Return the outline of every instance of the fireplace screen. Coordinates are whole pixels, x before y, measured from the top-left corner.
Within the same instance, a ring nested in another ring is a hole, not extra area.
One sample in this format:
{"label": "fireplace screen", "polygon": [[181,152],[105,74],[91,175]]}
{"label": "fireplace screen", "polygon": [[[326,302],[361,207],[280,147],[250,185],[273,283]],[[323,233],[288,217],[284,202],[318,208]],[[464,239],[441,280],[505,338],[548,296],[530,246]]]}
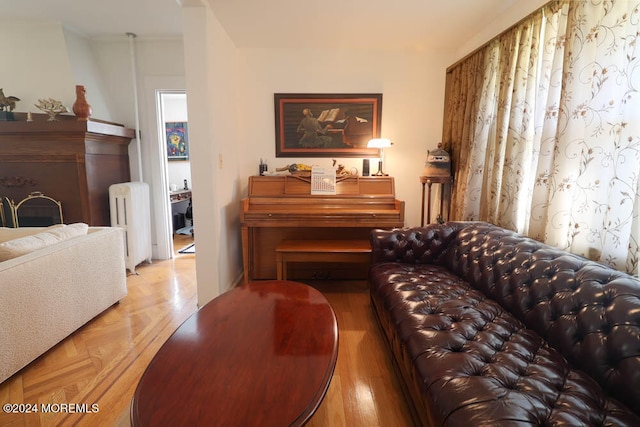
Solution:
{"label": "fireplace screen", "polygon": [[5,196],[0,201],[0,216],[1,224],[3,227],[16,228],[15,207],[12,200]]}
{"label": "fireplace screen", "polygon": [[61,224],[63,220],[61,203],[39,192],[35,192],[15,205],[15,210],[16,226],[23,227],[49,226],[55,224]]}

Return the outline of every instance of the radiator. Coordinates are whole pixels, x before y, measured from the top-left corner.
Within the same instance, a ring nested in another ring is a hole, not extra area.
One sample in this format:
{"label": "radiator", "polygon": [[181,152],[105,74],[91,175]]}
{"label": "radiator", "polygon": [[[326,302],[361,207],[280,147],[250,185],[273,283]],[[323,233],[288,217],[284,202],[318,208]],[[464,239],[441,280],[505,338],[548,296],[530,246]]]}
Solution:
{"label": "radiator", "polygon": [[109,187],[110,212],[111,226],[124,229],[125,238],[125,249],[126,268],[135,275],[135,267],[143,261],[151,262],[152,251],[150,217],[150,197],[148,184],[141,182],[129,182],[125,183],[114,184]]}

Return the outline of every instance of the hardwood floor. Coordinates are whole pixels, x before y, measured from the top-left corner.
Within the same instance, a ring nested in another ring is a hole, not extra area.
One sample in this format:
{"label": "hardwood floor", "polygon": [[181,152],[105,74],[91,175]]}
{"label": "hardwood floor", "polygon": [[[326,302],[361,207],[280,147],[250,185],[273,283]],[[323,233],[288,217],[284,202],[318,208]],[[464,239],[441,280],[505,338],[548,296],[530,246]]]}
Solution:
{"label": "hardwood floor", "polygon": [[339,335],[339,350],[337,363],[331,383],[323,402],[307,425],[311,427],[336,426],[371,426],[400,427],[413,425],[399,385],[393,371],[392,362],[385,346],[370,306],[369,298],[368,283],[351,281],[347,282],[318,281],[309,283],[324,294],[334,309],[338,321]]}
{"label": "hardwood floor", "polygon": [[[0,413],[0,426],[129,426],[129,411],[130,401],[142,373],[159,348],[176,328],[196,310],[195,256],[191,254],[177,254],[175,259],[144,264],[136,268],[138,275],[129,275],[127,281],[129,293],[120,303],[112,307],[0,385],[0,403],[27,404],[50,404],[51,409],[64,409],[60,404],[87,405],[74,408],[91,413],[50,412],[46,413],[14,414]],[[367,282],[344,282],[324,281],[309,283],[324,293],[336,312],[339,328],[339,355],[333,378],[324,401],[307,425],[312,427],[327,426],[412,426],[409,413],[392,370],[392,365],[369,305]],[[175,243],[176,251],[191,242],[190,236],[177,236]]]}

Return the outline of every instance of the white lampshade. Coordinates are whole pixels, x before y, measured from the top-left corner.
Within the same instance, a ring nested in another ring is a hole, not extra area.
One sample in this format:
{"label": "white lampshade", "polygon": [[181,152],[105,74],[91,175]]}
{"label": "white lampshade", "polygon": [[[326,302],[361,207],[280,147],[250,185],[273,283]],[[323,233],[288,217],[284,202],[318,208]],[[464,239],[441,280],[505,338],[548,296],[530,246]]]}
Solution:
{"label": "white lampshade", "polygon": [[374,173],[373,176],[386,176],[389,174],[384,173],[382,169],[382,165],[384,160],[384,148],[392,147],[392,142],[386,138],[375,138],[370,140],[369,140],[367,144],[367,148],[376,148],[380,150],[380,160],[378,164],[378,171],[375,175]]}
{"label": "white lampshade", "polygon": [[378,149],[390,147],[392,144],[390,140],[391,139],[383,138],[376,138],[368,141],[367,146],[367,148],[380,148]]}

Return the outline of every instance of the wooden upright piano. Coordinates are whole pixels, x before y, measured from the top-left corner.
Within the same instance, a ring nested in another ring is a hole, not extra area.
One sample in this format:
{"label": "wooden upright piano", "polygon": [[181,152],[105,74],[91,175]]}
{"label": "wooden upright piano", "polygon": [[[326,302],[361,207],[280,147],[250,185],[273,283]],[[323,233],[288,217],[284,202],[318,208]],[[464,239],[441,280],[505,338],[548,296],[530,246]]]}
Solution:
{"label": "wooden upright piano", "polygon": [[[336,195],[311,195],[310,179],[293,175],[278,176],[250,176],[248,186],[248,197],[241,201],[241,224],[245,283],[251,280],[276,278],[276,261],[275,248],[282,240],[361,239],[368,240],[371,229],[404,227],[404,202],[395,198],[394,178],[390,177],[355,177],[337,178]],[[300,264],[295,272],[295,277],[320,278],[314,266]],[[349,276],[354,270],[335,266],[344,269],[329,277]]]}

